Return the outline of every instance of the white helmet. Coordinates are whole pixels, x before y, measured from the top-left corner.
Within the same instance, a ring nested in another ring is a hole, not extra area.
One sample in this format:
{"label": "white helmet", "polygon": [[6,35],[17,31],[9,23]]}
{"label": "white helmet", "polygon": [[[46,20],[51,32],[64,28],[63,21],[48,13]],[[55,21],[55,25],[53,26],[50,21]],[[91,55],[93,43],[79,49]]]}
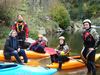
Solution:
{"label": "white helmet", "polygon": [[59,39],[61,39],[65,40],[65,37],[64,36],[60,36]]}
{"label": "white helmet", "polygon": [[91,21],[89,19],[85,19],[83,22],[83,23],[87,22],[91,24]]}

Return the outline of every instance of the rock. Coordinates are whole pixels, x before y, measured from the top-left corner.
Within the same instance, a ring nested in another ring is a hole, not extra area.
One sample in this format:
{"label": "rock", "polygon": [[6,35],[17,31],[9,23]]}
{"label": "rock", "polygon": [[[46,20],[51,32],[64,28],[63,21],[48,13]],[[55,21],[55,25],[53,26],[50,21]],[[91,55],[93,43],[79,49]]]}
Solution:
{"label": "rock", "polygon": [[39,27],[38,29],[38,33],[45,35],[46,35],[46,31],[44,27]]}
{"label": "rock", "polygon": [[78,31],[82,30],[82,24],[79,22],[77,22],[71,21],[71,25],[67,27],[67,31],[75,32]]}

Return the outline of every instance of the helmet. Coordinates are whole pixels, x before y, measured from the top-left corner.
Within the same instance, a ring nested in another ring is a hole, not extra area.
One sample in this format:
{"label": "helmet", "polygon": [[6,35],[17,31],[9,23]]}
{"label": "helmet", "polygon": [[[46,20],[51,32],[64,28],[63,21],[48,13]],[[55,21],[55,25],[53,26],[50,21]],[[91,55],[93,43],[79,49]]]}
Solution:
{"label": "helmet", "polygon": [[37,36],[42,38],[44,36],[41,34],[37,34],[39,35]]}
{"label": "helmet", "polygon": [[87,22],[91,24],[91,21],[89,19],[85,19],[83,22],[83,23]]}
{"label": "helmet", "polygon": [[65,40],[65,37],[64,36],[60,36],[59,39],[61,39]]}

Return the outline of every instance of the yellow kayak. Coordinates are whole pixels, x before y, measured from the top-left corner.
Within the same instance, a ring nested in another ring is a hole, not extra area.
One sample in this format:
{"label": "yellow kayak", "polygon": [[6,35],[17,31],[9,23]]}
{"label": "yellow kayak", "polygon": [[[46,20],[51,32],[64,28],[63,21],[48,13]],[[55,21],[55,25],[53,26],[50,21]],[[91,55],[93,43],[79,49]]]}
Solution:
{"label": "yellow kayak", "polygon": [[34,57],[34,59],[38,58],[42,58],[47,57],[50,55],[46,53],[40,53],[32,51],[26,51],[25,49],[26,54],[29,59],[33,59]]}
{"label": "yellow kayak", "polygon": [[[74,59],[70,59],[70,60],[62,64],[62,69],[68,69],[66,70],[79,68],[86,66],[85,65],[81,59],[79,60]],[[57,63],[54,63],[46,65],[47,67],[52,68],[58,68],[59,64]],[[95,59],[96,62],[100,57],[100,54],[96,54]]]}
{"label": "yellow kayak", "polygon": [[[42,58],[47,57],[50,55],[45,53],[43,54],[44,53],[39,53],[32,51],[26,51],[25,49],[26,54],[29,59],[33,59],[34,57],[34,59],[38,58]],[[5,61],[4,57],[3,50],[0,50],[0,61]],[[12,56],[11,59],[13,61],[15,61],[16,60],[14,56]],[[22,58],[21,57],[21,59],[22,59]]]}

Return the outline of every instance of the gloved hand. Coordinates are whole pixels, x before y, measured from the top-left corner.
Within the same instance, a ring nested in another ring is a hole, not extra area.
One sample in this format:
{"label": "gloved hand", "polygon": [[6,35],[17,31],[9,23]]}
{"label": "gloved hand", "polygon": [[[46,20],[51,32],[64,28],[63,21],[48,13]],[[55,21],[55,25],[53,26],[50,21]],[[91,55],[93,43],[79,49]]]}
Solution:
{"label": "gloved hand", "polygon": [[25,50],[30,51],[30,49],[28,48]]}
{"label": "gloved hand", "polygon": [[55,49],[53,50],[57,51],[59,50]]}
{"label": "gloved hand", "polygon": [[55,49],[55,50],[57,53],[58,54],[59,54],[59,50]]}
{"label": "gloved hand", "polygon": [[62,51],[61,50],[60,55],[65,55],[65,53],[66,52]]}

